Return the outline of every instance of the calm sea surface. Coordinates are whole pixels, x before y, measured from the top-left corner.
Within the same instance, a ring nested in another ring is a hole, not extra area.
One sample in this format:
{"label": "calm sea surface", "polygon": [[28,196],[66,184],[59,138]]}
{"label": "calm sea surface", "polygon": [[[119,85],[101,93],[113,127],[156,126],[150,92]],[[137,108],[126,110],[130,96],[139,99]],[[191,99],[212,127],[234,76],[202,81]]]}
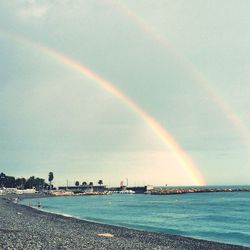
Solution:
{"label": "calm sea surface", "polygon": [[228,243],[250,246],[250,193],[244,192],[238,192],[236,193],[202,193],[179,195],[165,195],[160,196],[156,195],[125,195],[118,194],[103,196],[78,196],[49,198],[26,200],[22,201],[23,205],[31,203],[34,205],[41,201],[44,210],[55,213],[68,215],[83,219],[132,228],[180,235]]}

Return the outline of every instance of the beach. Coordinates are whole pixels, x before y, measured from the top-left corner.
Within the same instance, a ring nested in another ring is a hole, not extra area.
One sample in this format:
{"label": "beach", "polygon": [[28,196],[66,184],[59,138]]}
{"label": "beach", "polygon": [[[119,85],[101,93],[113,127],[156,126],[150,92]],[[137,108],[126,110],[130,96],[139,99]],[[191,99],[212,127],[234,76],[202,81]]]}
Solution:
{"label": "beach", "polygon": [[1,245],[2,249],[117,249],[186,249],[250,249],[245,247],[214,242],[158,233],[154,233],[124,228],[124,227],[113,226],[80,220],[75,218],[48,213],[23,205],[13,203],[9,198],[3,196],[0,199],[0,225]]}

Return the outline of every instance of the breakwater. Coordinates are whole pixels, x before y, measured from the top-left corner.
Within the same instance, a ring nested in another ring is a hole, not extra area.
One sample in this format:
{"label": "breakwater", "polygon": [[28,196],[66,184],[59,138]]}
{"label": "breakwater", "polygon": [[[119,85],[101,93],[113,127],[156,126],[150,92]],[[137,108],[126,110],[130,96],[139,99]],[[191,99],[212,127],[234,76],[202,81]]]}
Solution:
{"label": "breakwater", "polygon": [[197,193],[201,193],[220,192],[250,192],[250,188],[211,188],[205,187],[207,188],[198,187],[200,188],[155,188],[147,192],[148,194],[155,195],[169,195],[178,194]]}

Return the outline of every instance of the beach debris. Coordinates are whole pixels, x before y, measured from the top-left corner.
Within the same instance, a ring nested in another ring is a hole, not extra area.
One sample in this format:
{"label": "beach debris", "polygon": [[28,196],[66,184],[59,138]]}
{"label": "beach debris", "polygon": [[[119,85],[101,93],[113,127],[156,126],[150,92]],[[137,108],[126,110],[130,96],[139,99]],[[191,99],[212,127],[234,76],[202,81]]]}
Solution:
{"label": "beach debris", "polygon": [[100,234],[96,234],[101,237],[106,237],[110,238],[114,237],[114,235],[109,233],[104,233]]}

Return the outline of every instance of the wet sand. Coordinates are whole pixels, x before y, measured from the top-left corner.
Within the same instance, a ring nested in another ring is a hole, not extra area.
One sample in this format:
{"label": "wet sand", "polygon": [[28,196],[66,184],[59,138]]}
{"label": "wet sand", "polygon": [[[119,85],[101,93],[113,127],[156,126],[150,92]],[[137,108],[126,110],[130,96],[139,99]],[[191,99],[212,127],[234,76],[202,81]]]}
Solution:
{"label": "wet sand", "polygon": [[250,249],[250,248],[213,242],[185,237],[156,233],[135,230],[126,228],[95,223],[64,216],[47,213],[36,209],[18,204],[15,204],[2,196],[0,199],[0,241],[2,249],[26,249],[30,250],[35,249],[78,249],[112,249],[116,250],[121,249],[180,249],[186,250],[201,249]]}

